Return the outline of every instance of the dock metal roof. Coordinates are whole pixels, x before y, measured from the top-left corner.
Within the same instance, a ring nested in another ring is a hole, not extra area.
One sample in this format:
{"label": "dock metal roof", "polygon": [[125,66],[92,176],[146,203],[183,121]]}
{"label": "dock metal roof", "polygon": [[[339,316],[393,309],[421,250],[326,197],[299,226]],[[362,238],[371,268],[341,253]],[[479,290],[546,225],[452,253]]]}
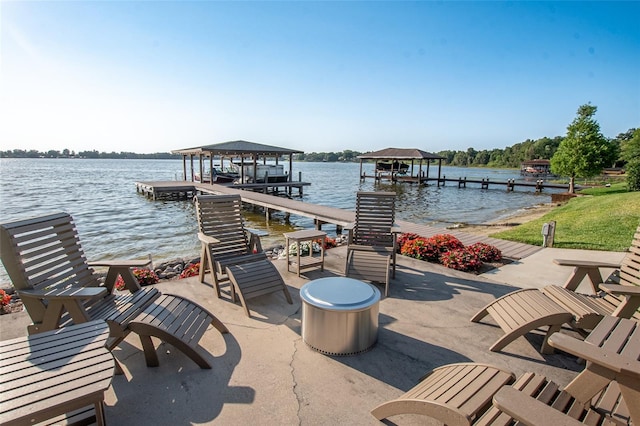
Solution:
{"label": "dock metal roof", "polygon": [[361,155],[356,158],[363,159],[396,159],[400,160],[423,159],[444,159],[444,157],[431,153],[417,149],[407,148],[388,148],[381,150]]}
{"label": "dock metal roof", "polygon": [[203,154],[212,155],[235,156],[249,155],[270,156],[290,155],[296,153],[303,153],[303,151],[262,144],[241,140],[231,141],[215,144],[183,149],[173,150],[172,154],[191,155],[199,155]]}

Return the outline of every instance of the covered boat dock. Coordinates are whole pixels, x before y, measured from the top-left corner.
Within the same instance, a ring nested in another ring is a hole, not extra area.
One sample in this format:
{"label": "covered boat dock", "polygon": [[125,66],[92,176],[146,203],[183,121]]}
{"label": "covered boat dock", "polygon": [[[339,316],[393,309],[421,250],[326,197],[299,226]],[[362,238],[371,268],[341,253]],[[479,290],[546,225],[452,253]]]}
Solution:
{"label": "covered boat dock", "polygon": [[[233,168],[234,162],[239,162],[240,166],[239,170],[241,181],[244,184],[249,176],[245,176],[247,169],[246,164],[253,168],[252,177],[258,176],[258,164],[266,165],[268,160],[273,159],[277,166],[280,158],[288,157],[289,164],[288,181],[291,181],[292,167],[292,160],[293,154],[304,152],[302,151],[250,142],[242,140],[238,140],[197,147],[174,150],[171,153],[182,155],[184,180],[195,182],[197,172],[194,166],[194,159],[198,158],[199,168],[198,166],[199,176],[204,176],[205,164],[208,158],[209,170],[214,170],[214,157],[219,160],[221,169],[225,170],[224,165],[226,159],[229,163],[229,168]],[[187,156],[190,161],[190,173],[187,175]]]}
{"label": "covered boat dock", "polygon": [[[422,184],[428,182],[428,180],[437,180],[439,186],[441,179],[441,170],[443,157],[424,151],[418,149],[402,148],[387,148],[382,150],[358,156],[360,160],[360,179],[373,178],[377,180],[388,180]],[[373,175],[367,175],[363,171],[363,162],[366,160],[375,160],[375,167]],[[430,178],[429,174],[430,170],[430,164],[435,161],[438,161],[438,171],[437,178]],[[423,163],[427,168],[423,171]]]}
{"label": "covered boat dock", "polygon": [[[173,150],[172,154],[178,154],[182,155],[184,181],[195,182],[199,179],[202,183],[207,180],[206,166],[208,162],[209,183],[217,183],[213,177],[217,168],[224,173],[233,170],[238,174],[234,182],[238,188],[249,189],[268,192],[270,187],[275,194],[279,187],[286,188],[290,196],[292,187],[296,187],[302,195],[302,187],[310,184],[302,181],[293,181],[292,174],[293,154],[304,153],[302,151],[241,140],[183,149]],[[289,165],[288,172],[283,171],[283,165],[279,165],[279,161],[284,158],[288,160]],[[195,162],[196,157],[199,161],[196,169]],[[189,170],[187,170],[187,157],[189,161]]]}

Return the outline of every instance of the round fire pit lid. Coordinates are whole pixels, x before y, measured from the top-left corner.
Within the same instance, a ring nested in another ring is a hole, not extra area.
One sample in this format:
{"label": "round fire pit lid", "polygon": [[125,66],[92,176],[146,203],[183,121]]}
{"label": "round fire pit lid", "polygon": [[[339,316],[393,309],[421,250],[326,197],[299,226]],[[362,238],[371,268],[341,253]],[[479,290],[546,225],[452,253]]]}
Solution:
{"label": "round fire pit lid", "polygon": [[380,291],[372,285],[354,279],[343,277],[329,277],[314,280],[306,284],[301,288],[300,293],[301,299],[308,304],[321,308],[329,310],[352,311],[368,308],[380,299]]}

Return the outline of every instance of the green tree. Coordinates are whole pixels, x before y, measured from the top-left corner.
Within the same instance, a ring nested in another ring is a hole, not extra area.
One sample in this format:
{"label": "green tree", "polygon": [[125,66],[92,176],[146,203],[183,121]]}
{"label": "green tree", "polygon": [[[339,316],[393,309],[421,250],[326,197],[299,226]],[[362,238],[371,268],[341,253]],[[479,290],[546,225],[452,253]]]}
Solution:
{"label": "green tree", "polygon": [[578,107],[577,116],[567,128],[567,135],[558,148],[551,160],[551,171],[558,175],[570,177],[569,190],[570,194],[575,192],[575,177],[591,177],[600,173],[604,167],[611,165],[614,159],[614,151],[610,142],[602,135],[598,122],[593,118],[598,108],[590,104],[586,104]]}
{"label": "green tree", "polygon": [[640,191],[640,129],[635,129],[631,138],[625,141],[626,143],[622,146],[621,153],[621,158],[626,161],[627,186],[630,191]]}
{"label": "green tree", "polygon": [[621,144],[621,157],[624,161],[629,162],[640,159],[640,129],[634,129],[633,133],[630,138],[621,140],[625,143]]}

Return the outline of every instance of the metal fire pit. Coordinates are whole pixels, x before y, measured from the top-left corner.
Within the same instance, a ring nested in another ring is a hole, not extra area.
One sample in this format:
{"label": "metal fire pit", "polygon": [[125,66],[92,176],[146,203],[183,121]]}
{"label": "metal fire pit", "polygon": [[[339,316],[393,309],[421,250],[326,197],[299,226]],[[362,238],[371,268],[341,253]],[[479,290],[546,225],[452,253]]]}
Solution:
{"label": "metal fire pit", "polygon": [[300,291],[302,302],[302,337],[306,344],[319,352],[330,355],[353,355],[369,350],[377,341],[380,292],[375,286],[354,279],[341,277],[331,277],[314,280],[304,285]]}

